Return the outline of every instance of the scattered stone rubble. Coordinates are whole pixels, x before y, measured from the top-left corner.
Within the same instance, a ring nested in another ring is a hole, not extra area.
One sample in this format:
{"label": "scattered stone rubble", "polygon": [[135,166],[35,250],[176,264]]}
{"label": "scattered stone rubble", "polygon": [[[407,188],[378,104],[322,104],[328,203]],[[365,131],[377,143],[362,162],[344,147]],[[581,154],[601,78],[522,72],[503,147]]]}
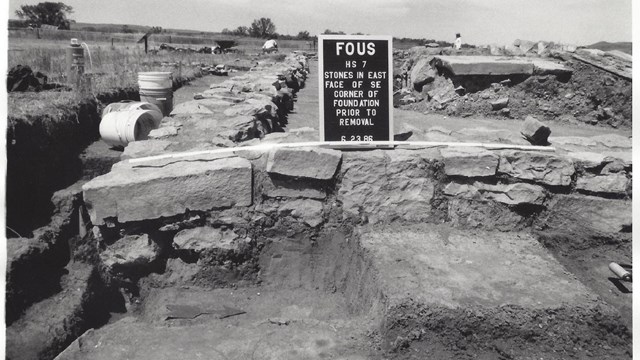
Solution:
{"label": "scattered stone rubble", "polygon": [[[519,40],[505,50],[496,47],[469,49],[455,52],[447,48],[415,47],[403,52],[395,60],[394,69],[396,80],[394,96],[394,106],[424,112],[443,112],[449,115],[466,117],[471,114],[524,119],[527,115],[534,115],[545,121],[579,122],[629,128],[631,124],[631,74],[632,64],[630,55],[617,51],[603,51],[592,49],[578,49],[573,46],[564,46]],[[407,74],[407,82],[402,80],[403,74]]]}

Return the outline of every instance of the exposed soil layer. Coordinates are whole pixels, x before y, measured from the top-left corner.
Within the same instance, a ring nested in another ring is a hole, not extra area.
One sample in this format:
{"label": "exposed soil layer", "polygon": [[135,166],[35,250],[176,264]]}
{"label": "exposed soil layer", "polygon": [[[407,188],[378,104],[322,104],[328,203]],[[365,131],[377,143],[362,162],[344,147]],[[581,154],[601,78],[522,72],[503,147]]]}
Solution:
{"label": "exposed soil layer", "polygon": [[[505,76],[477,76],[455,77],[441,72],[431,84],[425,85],[417,99],[425,99],[416,103],[400,106],[403,108],[423,112],[438,113],[455,116],[479,116],[523,119],[530,114],[544,121],[550,121],[570,124],[583,123],[607,127],[630,129],[632,120],[632,89],[631,82],[590,65],[572,59],[563,64],[574,70],[570,77],[555,75],[534,75],[529,77]],[[508,97],[507,110],[494,110],[490,102]],[[454,90],[459,86],[465,87],[466,93]]]}
{"label": "exposed soil layer", "polygon": [[[271,153],[245,152],[233,161],[248,163],[249,187],[234,189],[249,196],[249,205],[182,211],[171,215],[118,222],[129,209],[121,208],[112,216],[89,225],[89,198],[76,187],[54,197],[54,217],[46,233],[34,231],[34,245],[25,252],[25,262],[14,261],[14,275],[28,279],[29,261],[38,261],[45,252],[56,259],[51,266],[33,267],[52,288],[15,288],[8,350],[14,359],[51,358],[73,341],[59,359],[192,358],[320,359],[327,358],[365,359],[540,359],[594,358],[621,359],[631,358],[630,314],[631,294],[613,294],[606,264],[610,261],[631,264],[631,228],[625,214],[614,214],[628,204],[628,196],[588,196],[575,190],[576,174],[565,187],[497,175],[495,169],[490,178],[474,176],[478,162],[499,157],[489,154],[464,164],[466,173],[447,175],[453,167],[437,148],[424,151],[399,150],[339,153],[331,180],[309,179],[268,171]],[[444,193],[447,186],[477,186],[482,189],[513,183],[534,186],[546,197],[560,202],[510,204],[490,198],[463,198]],[[85,151],[82,177],[87,179],[107,171],[118,156],[101,158]],[[592,203],[610,210],[578,212]],[[630,173],[630,163],[617,170]],[[233,185],[246,180],[232,177]],[[100,328],[111,311],[109,324]],[[300,110],[300,114],[312,114],[309,108]],[[194,159],[199,164],[216,160]],[[309,98],[304,104],[317,107]],[[157,208],[168,205],[158,200]],[[537,230],[535,239],[528,231]]]}
{"label": "exposed soil layer", "polygon": [[[43,95],[39,93],[10,93],[7,124],[7,170],[6,187],[7,225],[11,230],[5,231],[8,237],[30,237],[33,230],[47,224],[53,208],[49,200],[55,191],[65,188],[83,178],[88,179],[106,172],[113,163],[113,160],[102,161],[99,156],[81,157],[81,152],[89,145],[99,139],[99,127],[102,109],[110,103],[126,100],[139,100],[138,88],[126,88],[98,94],[93,97],[76,96],[75,101],[72,93],[59,93],[61,99],[70,98],[68,102],[52,98],[56,95]],[[174,87],[178,88],[191,79],[185,77],[175,78]]]}

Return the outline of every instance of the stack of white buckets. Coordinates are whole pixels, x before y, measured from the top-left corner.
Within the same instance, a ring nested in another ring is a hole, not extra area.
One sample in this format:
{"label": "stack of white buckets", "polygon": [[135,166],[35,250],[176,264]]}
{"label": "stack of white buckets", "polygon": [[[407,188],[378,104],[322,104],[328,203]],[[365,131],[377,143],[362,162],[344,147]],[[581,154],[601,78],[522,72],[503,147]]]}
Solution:
{"label": "stack of white buckets", "polygon": [[108,105],[103,111],[99,130],[103,141],[112,146],[123,147],[130,142],[147,139],[150,131],[159,127],[162,118],[169,115],[173,109],[172,72],[142,72],[137,75],[141,102],[125,101]]}

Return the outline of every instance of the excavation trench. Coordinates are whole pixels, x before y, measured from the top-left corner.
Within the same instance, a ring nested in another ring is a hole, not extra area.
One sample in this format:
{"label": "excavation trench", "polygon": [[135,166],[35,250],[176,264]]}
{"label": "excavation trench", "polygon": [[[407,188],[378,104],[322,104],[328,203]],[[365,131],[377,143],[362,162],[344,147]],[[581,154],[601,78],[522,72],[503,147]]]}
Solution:
{"label": "excavation trench", "polygon": [[[619,314],[630,314],[629,297],[616,303],[602,294],[608,291],[588,270],[578,268],[590,249],[616,247],[630,258],[630,200],[624,192],[615,196],[577,189],[577,179],[606,175],[558,155],[539,152],[423,147],[368,151],[340,151],[328,149],[267,147],[259,150],[237,148],[223,155],[213,152],[167,159],[123,161],[88,183],[55,193],[56,208],[50,226],[36,230],[30,240],[9,243],[8,294],[7,358],[111,359],[122,358],[298,359],[303,358],[395,359],[526,358],[631,358],[629,324]],[[293,118],[318,112],[313,86],[308,94],[298,93],[297,103],[310,106],[296,109]],[[630,177],[631,164],[617,162],[619,177]],[[196,115],[198,131],[212,137],[205,119]],[[540,174],[526,166],[534,162],[550,170]],[[49,288],[38,287],[41,281],[60,285]],[[166,127],[190,119],[177,117]],[[132,158],[157,154],[143,151]],[[158,140],[141,142],[151,148]],[[185,150],[172,143],[169,150]]]}

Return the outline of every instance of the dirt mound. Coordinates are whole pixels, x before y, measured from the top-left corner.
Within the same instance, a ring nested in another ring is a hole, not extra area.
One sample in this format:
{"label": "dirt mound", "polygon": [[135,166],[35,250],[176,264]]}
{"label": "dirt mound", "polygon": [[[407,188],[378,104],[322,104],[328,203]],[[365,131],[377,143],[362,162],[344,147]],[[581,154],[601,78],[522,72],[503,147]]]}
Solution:
{"label": "dirt mound", "polygon": [[[523,119],[529,115],[533,115],[544,121],[556,121],[566,123],[584,123],[608,127],[630,129],[632,121],[632,87],[631,82],[590,65],[571,59],[563,64],[574,70],[570,79],[563,75],[505,76],[467,76],[464,82],[440,72],[435,80],[423,88],[421,93],[413,92],[412,97],[424,100],[399,107],[417,111],[442,113],[453,116],[463,116],[480,115],[490,117],[501,117]],[[507,99],[506,107],[497,110],[491,103]]]}

